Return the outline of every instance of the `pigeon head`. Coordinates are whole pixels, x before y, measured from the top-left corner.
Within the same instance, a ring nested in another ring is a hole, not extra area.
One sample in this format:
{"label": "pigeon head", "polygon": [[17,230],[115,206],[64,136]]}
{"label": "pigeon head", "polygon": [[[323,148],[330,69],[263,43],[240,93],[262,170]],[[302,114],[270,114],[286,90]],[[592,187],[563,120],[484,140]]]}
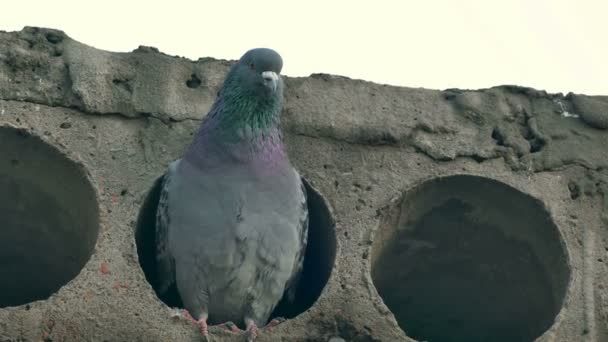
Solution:
{"label": "pigeon head", "polygon": [[283,95],[283,82],[280,75],[283,63],[281,56],[272,49],[264,48],[256,48],[246,52],[230,70],[219,93],[211,113],[219,122],[220,129],[224,129],[229,135],[231,131],[242,129],[260,133],[267,129],[274,127],[278,122],[278,117],[282,107]]}
{"label": "pigeon head", "polygon": [[281,56],[272,49],[264,48],[257,48],[247,51],[230,69],[214,103],[210,111],[203,121],[186,157],[192,159],[212,158],[209,156],[237,155],[242,159],[264,156],[265,160],[277,161],[286,159],[279,124],[283,101],[283,82],[280,75],[283,64]]}
{"label": "pigeon head", "polygon": [[277,95],[277,91],[282,91],[280,81],[281,83],[280,74],[283,63],[281,56],[276,51],[266,48],[257,48],[248,51],[241,57],[234,69],[234,75],[242,85],[243,89],[251,94],[266,97]]}

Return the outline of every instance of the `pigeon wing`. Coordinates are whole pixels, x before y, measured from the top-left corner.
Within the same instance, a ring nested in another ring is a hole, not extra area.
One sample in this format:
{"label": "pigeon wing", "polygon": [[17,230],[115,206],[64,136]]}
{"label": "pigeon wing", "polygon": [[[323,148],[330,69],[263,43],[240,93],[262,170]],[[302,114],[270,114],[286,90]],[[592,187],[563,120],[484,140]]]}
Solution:
{"label": "pigeon wing", "polygon": [[305,186],[300,178],[301,190],[300,214],[298,227],[300,235],[300,248],[295,259],[295,263],[293,272],[286,284],[286,288],[287,300],[291,303],[295,302],[296,292],[302,273],[306,249],[307,245],[309,217],[306,190]]}
{"label": "pigeon wing", "polygon": [[173,257],[169,248],[169,243],[168,239],[170,226],[169,205],[169,187],[174,171],[174,167],[169,167],[168,171],[163,177],[161,184],[161,189],[156,218],[156,229],[155,233],[156,241],[157,284],[158,290],[160,294],[167,292],[170,287],[175,283],[175,262]]}

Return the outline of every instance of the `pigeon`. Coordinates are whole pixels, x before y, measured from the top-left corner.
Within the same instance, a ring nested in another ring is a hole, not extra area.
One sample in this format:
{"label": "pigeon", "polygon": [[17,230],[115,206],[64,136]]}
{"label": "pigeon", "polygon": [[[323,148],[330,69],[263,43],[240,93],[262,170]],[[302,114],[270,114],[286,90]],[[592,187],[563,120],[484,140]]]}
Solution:
{"label": "pigeon", "polygon": [[302,269],[307,240],[308,218],[306,192],[302,179],[288,159],[279,126],[283,100],[282,58],[276,51],[265,48],[248,50],[229,71],[214,103],[182,158],[171,163],[161,181],[161,192],[156,217],[156,251],[158,290],[161,294],[175,285],[185,308],[183,314],[198,325],[205,340],[209,339],[208,324],[222,324],[234,331],[241,331],[233,322],[238,322],[244,326],[248,342],[257,337],[259,327],[267,328],[278,324],[280,320],[274,320],[266,325],[274,308],[285,294],[287,300],[293,300]]}

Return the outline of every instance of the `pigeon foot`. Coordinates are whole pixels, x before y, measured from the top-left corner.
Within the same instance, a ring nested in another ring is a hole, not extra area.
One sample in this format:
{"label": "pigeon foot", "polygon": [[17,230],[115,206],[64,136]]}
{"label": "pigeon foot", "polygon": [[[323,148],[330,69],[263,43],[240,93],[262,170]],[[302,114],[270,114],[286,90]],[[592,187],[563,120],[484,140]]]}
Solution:
{"label": "pigeon foot", "polygon": [[286,319],[282,317],[278,317],[274,318],[268,323],[264,326],[264,330],[273,328],[282,323],[286,321]]}
{"label": "pigeon foot", "polygon": [[210,342],[210,340],[208,332],[208,326],[206,321],[206,317],[198,320],[197,322],[200,328],[201,334],[202,334],[204,339],[206,342]]}
{"label": "pigeon foot", "polygon": [[240,333],[243,331],[237,327],[233,322],[229,321],[219,325],[219,326],[231,331],[232,332],[236,333]]}
{"label": "pigeon foot", "polygon": [[259,330],[257,326],[253,320],[249,319],[245,319],[246,325],[246,329],[245,333],[247,342],[254,342],[257,337],[258,331]]}
{"label": "pigeon foot", "polygon": [[183,309],[181,311],[181,316],[191,322],[192,324],[196,324],[197,322],[191,315],[187,310]]}
{"label": "pigeon foot", "polygon": [[194,319],[191,315],[187,310],[182,310],[182,316],[187,319],[193,324],[198,326],[205,342],[211,342],[208,331],[207,316],[206,314],[202,314],[200,319],[198,320]]}

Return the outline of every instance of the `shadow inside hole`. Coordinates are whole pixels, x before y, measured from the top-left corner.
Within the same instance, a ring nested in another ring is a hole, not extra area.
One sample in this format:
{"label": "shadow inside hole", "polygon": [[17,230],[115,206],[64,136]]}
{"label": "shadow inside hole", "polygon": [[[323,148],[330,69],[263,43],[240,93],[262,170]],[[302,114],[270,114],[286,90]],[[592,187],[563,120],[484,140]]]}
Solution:
{"label": "shadow inside hole", "polygon": [[306,250],[302,274],[301,279],[296,290],[295,302],[290,304],[285,297],[279,303],[270,318],[277,317],[293,318],[310,308],[315,303],[329,279],[334,264],[336,249],[336,239],[333,219],[324,199],[306,180],[302,178],[304,184],[306,189],[309,214],[308,244]]}
{"label": "shadow inside hole", "polygon": [[557,229],[539,201],[496,181],[472,176],[453,176],[427,182],[407,194],[401,203],[387,211],[382,229],[372,247],[372,278],[379,293],[407,335],[418,340],[443,341],[532,341],[550,328],[563,303],[570,275],[566,255]]}
{"label": "shadow inside hole", "polygon": [[[279,303],[273,312],[270,318],[280,317],[292,318],[302,313],[311,307],[317,300],[330,277],[335,258],[336,248],[336,241],[333,218],[323,198],[306,180],[302,179],[307,192],[309,215],[308,243],[306,251],[302,275],[296,291],[295,301],[291,304],[285,297]],[[155,183],[145,199],[139,214],[136,232],[136,241],[139,261],[147,280],[152,286],[159,299],[169,306],[183,308],[182,302],[176,287],[174,286],[162,295],[158,290],[158,280],[156,270],[155,247],[155,230],[156,214],[160,193],[161,177]]]}
{"label": "shadow inside hole", "polygon": [[192,74],[190,79],[186,81],[186,84],[188,88],[192,88],[193,89],[198,88],[201,84],[202,83],[200,79],[196,74]]}
{"label": "shadow inside hole", "polygon": [[0,153],[3,157],[0,161],[0,307],[21,305],[38,300],[46,299],[78,275],[92,254],[98,233],[98,208],[95,193],[82,167],[71,161],[45,142],[23,130],[7,127],[0,127]]}

